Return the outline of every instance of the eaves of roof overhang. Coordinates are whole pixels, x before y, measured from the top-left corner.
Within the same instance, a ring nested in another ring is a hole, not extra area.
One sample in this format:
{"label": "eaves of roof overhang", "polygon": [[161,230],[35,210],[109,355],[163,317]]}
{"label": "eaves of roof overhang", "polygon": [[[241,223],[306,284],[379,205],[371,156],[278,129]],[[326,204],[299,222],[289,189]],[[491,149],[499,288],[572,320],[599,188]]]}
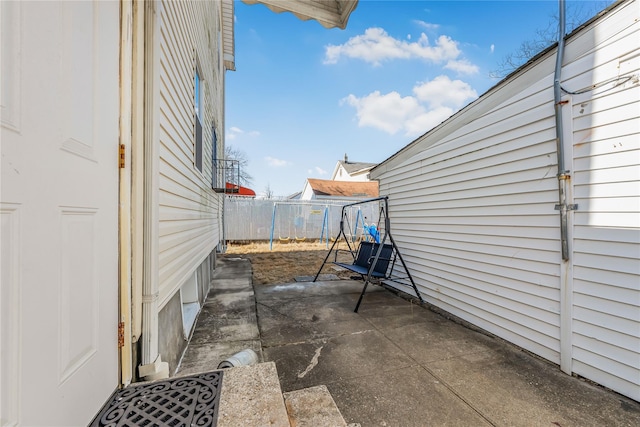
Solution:
{"label": "eaves of roof overhang", "polygon": [[235,55],[234,32],[234,5],[233,0],[221,0],[222,18],[222,33],[223,55],[224,68],[227,70],[235,71]]}
{"label": "eaves of roof overhang", "polygon": [[308,20],[312,19],[317,21],[326,28],[336,28],[345,29],[350,15],[357,6],[358,0],[298,0],[294,1],[290,0],[242,0],[247,4],[263,4],[276,13],[287,12],[287,11],[292,13],[301,20]]}

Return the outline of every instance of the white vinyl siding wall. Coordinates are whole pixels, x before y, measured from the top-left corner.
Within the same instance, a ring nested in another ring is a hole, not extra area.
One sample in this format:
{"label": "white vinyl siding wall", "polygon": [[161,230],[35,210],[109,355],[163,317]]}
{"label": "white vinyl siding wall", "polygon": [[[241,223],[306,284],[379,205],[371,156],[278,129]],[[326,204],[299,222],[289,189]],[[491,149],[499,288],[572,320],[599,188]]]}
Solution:
{"label": "white vinyl siding wall", "polygon": [[[159,272],[160,308],[167,302],[215,248],[220,239],[220,216],[222,200],[211,188],[212,158],[212,125],[216,123],[217,128],[221,130],[223,105],[223,71],[221,53],[218,47],[221,12],[219,2],[178,2],[168,1],[162,3],[161,14],[160,76],[161,84],[160,94],[159,207]],[[197,63],[202,81],[202,90],[203,173],[199,172],[194,165],[195,129],[194,77]],[[220,130],[218,136],[218,147],[222,146]]]}
{"label": "white vinyl siding wall", "polygon": [[553,105],[548,102],[553,76],[548,76],[450,136],[381,177],[381,192],[390,196],[390,211],[394,236],[412,273],[429,300],[450,312],[549,359],[559,363],[559,265],[558,221],[554,206],[557,201],[557,192]]}
{"label": "white vinyl siding wall", "polygon": [[[563,342],[561,346],[561,273],[562,259],[559,227],[557,165],[553,89],[554,49],[489,92],[484,96],[374,169],[370,176],[379,180],[381,195],[388,195],[393,234],[425,300],[559,365]],[[640,89],[636,77],[613,89],[614,81],[593,92],[565,97],[569,102],[564,108],[566,166],[571,172],[568,203],[578,203],[578,210],[570,214],[571,260],[568,268],[571,320],[571,370],[639,401],[640,395]],[[630,2],[618,7],[567,41],[562,77],[562,86],[574,91],[624,75],[639,74],[638,2]]]}
{"label": "white vinyl siding wall", "polygon": [[[579,209],[575,212],[573,250],[573,371],[640,401],[640,88],[637,83],[620,81],[618,86],[609,85],[588,93],[574,96],[572,100],[573,168],[574,197]],[[584,56],[580,61],[587,64],[596,63],[594,69],[566,81],[565,86],[581,88],[617,75],[640,74],[640,55],[638,51],[639,25],[625,26],[626,19],[620,18],[614,21],[619,31],[610,37],[603,48]],[[636,52],[622,49],[618,46],[632,47]]]}

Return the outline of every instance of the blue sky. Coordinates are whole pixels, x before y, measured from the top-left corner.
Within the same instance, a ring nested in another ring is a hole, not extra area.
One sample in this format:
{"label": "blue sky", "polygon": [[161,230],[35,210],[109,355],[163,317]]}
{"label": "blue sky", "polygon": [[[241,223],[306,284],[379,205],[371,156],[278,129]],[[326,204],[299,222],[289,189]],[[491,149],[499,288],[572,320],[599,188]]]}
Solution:
{"label": "blue sky", "polygon": [[[317,21],[302,21],[288,12],[276,14],[262,5],[249,5],[235,1],[236,24],[235,29],[236,71],[226,73],[226,144],[245,153],[248,161],[247,172],[254,178],[251,187],[260,195],[269,185],[275,196],[286,196],[302,190],[306,178],[329,179],[336,164],[346,153],[351,161],[379,163],[481,95],[499,81],[489,76],[505,55],[516,50],[522,41],[534,39],[536,30],[546,27],[558,11],[557,1],[394,1],[360,0],[345,30],[324,28]],[[567,1],[568,17],[576,7],[581,14],[600,9],[610,2],[596,1]]]}

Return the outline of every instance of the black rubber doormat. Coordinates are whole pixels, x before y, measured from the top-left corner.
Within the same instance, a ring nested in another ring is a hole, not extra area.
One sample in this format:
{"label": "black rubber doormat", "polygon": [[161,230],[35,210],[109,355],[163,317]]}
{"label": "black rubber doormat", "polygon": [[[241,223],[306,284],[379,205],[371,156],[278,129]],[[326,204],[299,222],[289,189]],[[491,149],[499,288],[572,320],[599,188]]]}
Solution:
{"label": "black rubber doormat", "polygon": [[146,383],[139,385],[134,384],[116,392],[94,420],[90,426],[107,426],[111,427],[122,426],[145,426],[149,427],[180,426],[205,426],[216,427],[223,371],[211,372]]}

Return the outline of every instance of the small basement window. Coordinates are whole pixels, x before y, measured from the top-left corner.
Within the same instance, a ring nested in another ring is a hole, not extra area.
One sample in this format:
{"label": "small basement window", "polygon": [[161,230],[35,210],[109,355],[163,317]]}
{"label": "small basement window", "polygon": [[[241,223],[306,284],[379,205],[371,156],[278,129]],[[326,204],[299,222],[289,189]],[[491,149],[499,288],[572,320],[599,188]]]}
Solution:
{"label": "small basement window", "polygon": [[191,276],[180,289],[180,294],[182,305],[182,319],[184,338],[188,339],[195,322],[198,313],[200,308],[198,297],[197,276],[197,272],[194,272]]}

